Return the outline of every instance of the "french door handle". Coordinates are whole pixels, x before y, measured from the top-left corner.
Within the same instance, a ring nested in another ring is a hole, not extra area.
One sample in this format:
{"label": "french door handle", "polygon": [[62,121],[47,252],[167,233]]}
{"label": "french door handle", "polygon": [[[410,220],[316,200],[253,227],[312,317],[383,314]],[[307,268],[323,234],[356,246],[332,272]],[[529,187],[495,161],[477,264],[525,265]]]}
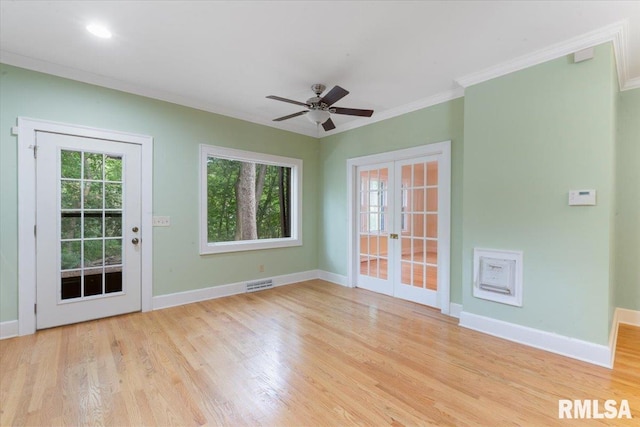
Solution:
{"label": "french door handle", "polygon": [[397,234],[391,234],[389,235],[390,239],[398,239],[399,237],[399,235]]}
{"label": "french door handle", "polygon": [[133,238],[132,241],[133,244],[136,245],[139,243],[139,239],[137,238]]}

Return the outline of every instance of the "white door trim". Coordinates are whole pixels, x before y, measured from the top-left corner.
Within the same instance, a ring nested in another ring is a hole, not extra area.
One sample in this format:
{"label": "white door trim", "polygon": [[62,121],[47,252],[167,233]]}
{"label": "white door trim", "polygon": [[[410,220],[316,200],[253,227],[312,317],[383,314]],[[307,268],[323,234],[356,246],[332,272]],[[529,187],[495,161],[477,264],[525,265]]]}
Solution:
{"label": "white door trim", "polygon": [[358,256],[355,254],[357,234],[357,199],[357,167],[366,165],[433,155],[440,155],[439,166],[441,170],[439,185],[447,191],[439,192],[439,207],[440,211],[438,225],[438,236],[448,236],[441,244],[439,241],[440,248],[438,252],[439,264],[438,284],[441,297],[440,304],[442,314],[449,314],[450,298],[450,244],[451,168],[451,140],[405,149],[348,159],[347,164],[347,205],[348,209],[347,234],[347,286],[352,287],[356,286]]}
{"label": "white door trim", "polygon": [[141,287],[142,291],[141,300],[142,311],[148,311],[152,309],[152,193],[153,137],[148,136],[83,126],[22,117],[18,117],[18,292],[18,335],[34,334],[36,330],[36,316],[34,310],[36,299],[36,242],[34,232],[36,221],[36,162],[34,154],[36,142],[36,131],[65,134],[90,138],[110,140],[140,145],[142,150],[141,219],[141,239],[145,242],[141,247]]}

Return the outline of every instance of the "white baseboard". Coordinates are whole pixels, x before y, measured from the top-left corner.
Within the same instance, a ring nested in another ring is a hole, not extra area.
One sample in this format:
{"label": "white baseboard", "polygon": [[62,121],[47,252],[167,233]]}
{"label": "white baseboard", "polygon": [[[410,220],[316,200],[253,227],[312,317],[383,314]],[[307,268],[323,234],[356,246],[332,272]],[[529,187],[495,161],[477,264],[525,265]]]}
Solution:
{"label": "white baseboard", "polygon": [[618,319],[618,323],[622,323],[640,327],[640,311],[630,310],[631,309],[616,308],[615,313]]}
{"label": "white baseboard", "polygon": [[18,335],[18,321],[16,320],[10,321],[0,322],[0,340],[14,337]]}
{"label": "white baseboard", "polygon": [[[162,309],[202,301],[234,295],[241,294],[246,292],[246,281],[235,283],[176,293],[157,296],[153,296],[152,303],[153,310]],[[318,270],[310,270],[310,271],[295,273],[272,277],[274,286],[281,286],[318,278],[319,274]]]}
{"label": "white baseboard", "polygon": [[616,308],[612,322],[609,342],[609,346],[611,353],[611,367],[614,367],[616,349],[617,347],[617,339],[619,327],[621,323],[640,327],[640,311],[636,311],[622,308]]}
{"label": "white baseboard", "polygon": [[606,345],[601,345],[528,327],[506,322],[483,316],[462,311],[460,315],[460,326],[529,346],[558,354],[608,368],[612,367],[612,362],[611,348]]}
{"label": "white baseboard", "polygon": [[339,274],[328,272],[323,270],[319,270],[318,278],[332,283],[347,287],[351,287],[347,283],[347,277]]}
{"label": "white baseboard", "polygon": [[454,303],[450,303],[449,316],[457,318],[460,318],[460,316],[463,310],[463,306],[460,304]]}

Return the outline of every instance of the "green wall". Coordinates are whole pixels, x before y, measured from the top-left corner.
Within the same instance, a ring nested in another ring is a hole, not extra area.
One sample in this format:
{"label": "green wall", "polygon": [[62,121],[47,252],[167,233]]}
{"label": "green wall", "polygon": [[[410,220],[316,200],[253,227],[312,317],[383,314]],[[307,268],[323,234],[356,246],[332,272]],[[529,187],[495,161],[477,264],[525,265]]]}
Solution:
{"label": "green wall", "polygon": [[[346,160],[351,158],[448,140],[452,140],[451,302],[463,304],[464,311],[606,345],[613,307],[640,310],[640,124],[640,90],[617,93],[614,59],[610,44],[597,47],[595,59],[574,65],[568,56],[469,87],[464,97],[319,140],[193,109],[4,65],[0,69],[0,321],[17,320],[17,138],[9,133],[18,116],[22,116],[151,135],[154,139],[154,214],[171,216],[172,227],[154,229],[154,296],[259,278],[317,269],[341,275],[347,273]],[[204,256],[198,256],[198,145],[204,143],[304,159],[304,247]],[[518,308],[476,299],[471,294],[473,247],[524,250],[524,307]],[[594,187],[598,193],[597,207],[568,207],[567,191]],[[258,273],[259,264],[265,264],[265,273]]]}
{"label": "green wall", "polygon": [[345,132],[326,137],[321,139],[320,173],[320,184],[321,190],[319,228],[319,269],[342,275],[347,275],[347,245],[348,241],[347,228],[347,159],[450,140],[452,152],[451,209],[451,302],[461,303],[461,283],[462,205],[463,111],[464,107],[463,97],[454,100]]}
{"label": "green wall", "polygon": [[618,97],[617,115],[616,156],[616,183],[617,189],[616,206],[615,259],[616,282],[615,306],[623,308],[640,311],[640,157],[640,89],[621,92]]}
{"label": "green wall", "polygon": [[[185,107],[13,67],[2,65],[0,69],[0,202],[0,261],[0,321],[17,320],[17,137],[11,135],[11,127],[17,125],[16,118],[21,116],[149,135],[154,138],[153,215],[171,216],[171,228],[154,228],[153,269],[153,295],[161,295],[247,280],[317,269],[317,264],[318,172],[319,144],[317,139]],[[198,241],[199,232],[198,165],[199,147],[202,143],[236,148],[303,159],[303,233],[304,245],[300,247],[200,256]],[[259,263],[265,266],[264,274],[257,271]]]}
{"label": "green wall", "polygon": [[[611,44],[596,47],[594,60],[574,64],[570,55],[467,88],[465,92],[464,134],[465,138],[464,166],[463,265],[463,305],[464,311],[605,345],[609,336],[610,240],[614,190],[614,114],[613,55]],[[522,308],[477,299],[472,296],[472,261],[474,247],[524,251],[524,299]],[[570,189],[597,189],[597,207],[568,207],[567,194]]]}

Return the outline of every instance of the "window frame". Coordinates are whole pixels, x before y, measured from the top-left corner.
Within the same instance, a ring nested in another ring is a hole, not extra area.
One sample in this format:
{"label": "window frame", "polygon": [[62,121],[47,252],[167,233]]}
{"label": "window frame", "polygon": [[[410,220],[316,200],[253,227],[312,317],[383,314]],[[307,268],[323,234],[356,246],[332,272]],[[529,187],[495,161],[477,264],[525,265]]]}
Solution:
{"label": "window frame", "polygon": [[[202,255],[290,247],[302,245],[302,193],[303,161],[299,159],[242,150],[203,144],[200,144],[200,189],[199,193],[200,211],[200,221],[199,228],[200,240],[200,255]],[[232,160],[258,163],[277,166],[291,167],[291,237],[265,239],[219,242],[208,242],[208,180],[207,161],[208,157],[214,157]]]}

